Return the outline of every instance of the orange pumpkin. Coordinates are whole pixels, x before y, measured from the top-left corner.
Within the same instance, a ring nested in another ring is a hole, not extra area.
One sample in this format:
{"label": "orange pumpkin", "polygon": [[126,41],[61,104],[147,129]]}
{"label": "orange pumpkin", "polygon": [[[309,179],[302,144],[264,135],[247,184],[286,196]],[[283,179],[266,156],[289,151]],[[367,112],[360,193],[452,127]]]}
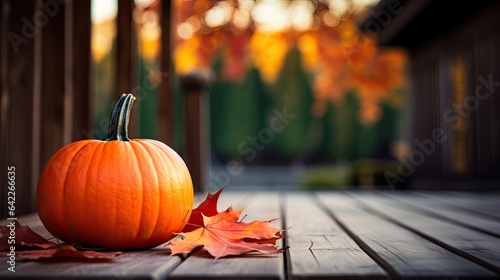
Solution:
{"label": "orange pumpkin", "polygon": [[38,213],[43,224],[52,235],[70,244],[75,243],[83,247],[93,247],[124,250],[150,248],[166,242],[183,229],[190,216],[194,198],[193,188],[190,174],[184,162],[176,152],[161,142],[148,139],[129,139],[127,133],[130,110],[135,99],[131,94],[123,94],[116,103],[111,116],[108,137],[103,140],[84,140],[72,143],[62,148],[54,154],[45,167],[39,179],[36,200]]}

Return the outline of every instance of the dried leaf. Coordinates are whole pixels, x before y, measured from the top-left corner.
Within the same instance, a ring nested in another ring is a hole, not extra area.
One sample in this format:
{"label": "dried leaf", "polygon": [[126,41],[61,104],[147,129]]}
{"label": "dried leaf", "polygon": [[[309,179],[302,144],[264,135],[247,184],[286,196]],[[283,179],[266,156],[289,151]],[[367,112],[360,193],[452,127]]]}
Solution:
{"label": "dried leaf", "polygon": [[206,198],[197,208],[193,209],[190,218],[188,222],[182,231],[183,232],[189,232],[194,230],[203,226],[203,219],[202,214],[205,216],[210,217],[218,214],[217,205],[218,199],[220,195],[224,188],[222,188],[214,194],[208,193]]}
{"label": "dried leaf", "polygon": [[74,247],[70,245],[64,244],[57,248],[53,249],[42,250],[38,250],[22,251],[16,254],[21,257],[21,260],[32,260],[62,258],[92,259],[109,260],[124,253],[118,252],[107,253],[92,251],[79,251]]}
{"label": "dried leaf", "polygon": [[221,212],[214,216],[208,217],[202,214],[203,222],[204,226],[188,233],[181,233],[179,238],[173,240],[168,246],[171,250],[173,255],[183,253],[190,253],[196,248],[201,246],[213,256],[217,258],[229,255],[239,255],[254,251],[264,253],[276,253],[280,251],[276,246],[275,242],[283,237],[281,229],[275,228],[270,225],[270,221],[255,221],[248,223],[238,221],[243,210],[234,210],[230,206],[226,211]]}
{"label": "dried leaf", "polygon": [[[43,249],[47,249],[56,247],[58,245],[53,242],[48,241],[43,237],[33,231],[27,226],[23,226],[17,221],[11,221],[5,226],[0,226],[0,251],[10,251],[10,246],[15,246],[16,250],[27,250],[36,248]],[[11,235],[12,230],[14,230],[15,234],[13,238],[9,239]]]}

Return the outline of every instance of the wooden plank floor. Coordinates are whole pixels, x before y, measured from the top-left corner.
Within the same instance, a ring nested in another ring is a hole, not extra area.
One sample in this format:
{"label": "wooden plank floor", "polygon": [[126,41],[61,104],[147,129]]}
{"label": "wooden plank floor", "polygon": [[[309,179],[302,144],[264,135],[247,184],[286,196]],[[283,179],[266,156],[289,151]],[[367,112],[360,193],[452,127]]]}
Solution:
{"label": "wooden plank floor", "polygon": [[[287,228],[286,237],[279,245],[290,248],[282,253],[267,255],[251,255],[214,259],[202,251],[189,255],[171,256],[162,248],[126,253],[109,262],[78,261],[69,259],[34,262],[16,262],[16,273],[9,272],[4,252],[0,257],[0,279],[219,279],[500,279],[500,193],[426,192],[263,192],[239,193],[226,190],[221,197],[218,210],[223,210],[231,204],[238,209],[245,208],[246,221],[279,218],[272,225]],[[51,237],[39,220],[37,214],[19,217],[20,222],[47,238]]]}

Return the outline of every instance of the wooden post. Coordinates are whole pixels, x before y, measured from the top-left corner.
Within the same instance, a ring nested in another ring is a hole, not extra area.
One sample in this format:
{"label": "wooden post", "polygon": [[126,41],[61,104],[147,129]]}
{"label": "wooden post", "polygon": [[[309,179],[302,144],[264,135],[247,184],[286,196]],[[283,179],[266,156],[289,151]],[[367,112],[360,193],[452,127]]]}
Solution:
{"label": "wooden post", "polygon": [[66,6],[60,4],[57,11],[47,21],[46,25],[40,29],[36,39],[41,39],[41,46],[36,46],[41,48],[41,68],[38,69],[37,78],[40,79],[41,95],[39,108],[34,108],[40,110],[40,121],[34,124],[35,127],[40,127],[40,162],[40,166],[43,167],[54,153],[70,140],[64,130],[71,128],[71,123],[68,119],[70,112],[64,107],[71,103],[71,90],[69,93],[66,86],[71,83],[71,78],[65,70],[68,65],[65,62],[68,54],[65,49],[65,41],[68,35],[65,31]]}
{"label": "wooden post", "polygon": [[[117,23],[117,36],[116,41],[117,53],[116,72],[117,82],[116,86],[115,99],[125,93],[135,93],[133,91],[137,89],[136,78],[135,74],[136,74],[135,56],[137,42],[135,38],[135,33],[133,17],[134,1],[132,0],[118,0]],[[135,113],[130,115],[129,132],[131,138],[136,138],[139,112],[140,107],[136,105],[134,108]],[[140,96],[135,97],[140,98]]]}
{"label": "wooden post", "polygon": [[172,55],[170,38],[171,26],[171,0],[161,0],[161,16],[160,20],[161,30],[161,54],[160,69],[161,81],[159,87],[159,120],[158,139],[171,147],[174,147],[174,105],[173,107],[174,99],[171,84],[171,53]]}
{"label": "wooden post", "polygon": [[93,101],[91,91],[93,82],[90,77],[91,53],[90,47],[91,45],[91,6],[90,1],[73,1],[72,5],[67,6],[72,16],[71,24],[65,27],[72,33],[72,40],[67,42],[66,49],[71,49],[72,56],[70,56],[72,68],[72,111],[72,141],[80,140],[88,138],[82,131],[91,131],[93,127]]}
{"label": "wooden post", "polygon": [[184,92],[185,106],[185,129],[186,133],[185,152],[185,160],[191,174],[192,179],[195,192],[203,192],[208,181],[209,167],[209,141],[207,116],[208,118],[206,99],[208,99],[207,92],[209,81],[208,75],[200,72],[197,72],[181,77],[181,81]]}

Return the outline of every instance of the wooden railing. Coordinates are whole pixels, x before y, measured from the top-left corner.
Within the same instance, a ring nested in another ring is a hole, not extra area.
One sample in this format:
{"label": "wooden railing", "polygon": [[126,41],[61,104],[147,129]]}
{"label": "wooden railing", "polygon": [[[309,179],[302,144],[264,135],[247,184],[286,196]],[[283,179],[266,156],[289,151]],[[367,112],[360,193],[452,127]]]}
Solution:
{"label": "wooden railing", "polygon": [[[0,7],[0,71],[1,107],[0,122],[0,187],[0,217],[7,217],[6,181],[8,166],[14,166],[16,171],[16,216],[35,211],[34,198],[39,173],[50,157],[65,144],[88,137],[87,132],[93,130],[94,122],[92,115],[94,100],[91,60],[91,1],[35,0],[20,1],[14,0],[0,0]],[[132,16],[134,7],[134,0],[120,0],[118,5],[117,24],[116,98],[124,92],[131,92],[136,84],[136,66],[133,58],[136,51],[135,42],[136,35]],[[173,95],[171,91],[170,74],[159,83],[159,114],[158,139],[168,145],[173,146]],[[170,73],[171,62],[170,37],[170,0],[161,1],[161,51],[160,72]],[[138,120],[132,115],[131,126]],[[195,178],[200,175],[192,174]]]}

